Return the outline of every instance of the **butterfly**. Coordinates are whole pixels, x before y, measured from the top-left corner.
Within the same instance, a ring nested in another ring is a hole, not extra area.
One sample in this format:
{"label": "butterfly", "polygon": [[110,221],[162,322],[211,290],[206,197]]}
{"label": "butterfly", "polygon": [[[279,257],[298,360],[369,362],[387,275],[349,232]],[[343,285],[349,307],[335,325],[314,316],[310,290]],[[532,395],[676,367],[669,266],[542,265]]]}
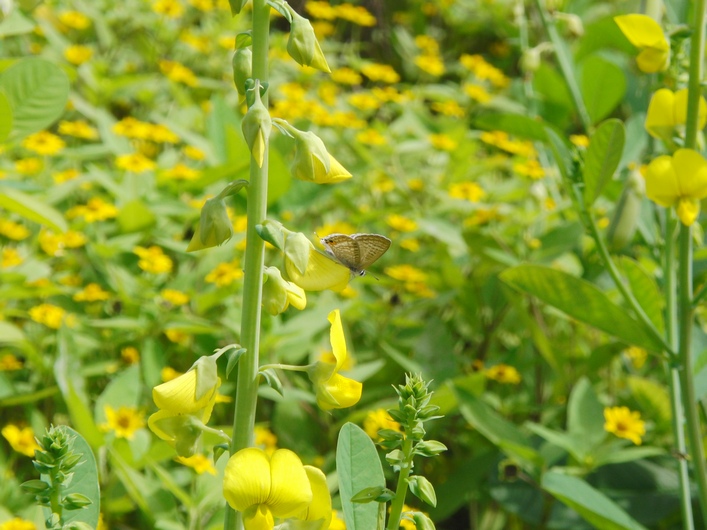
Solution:
{"label": "butterfly", "polygon": [[384,236],[376,234],[367,234],[363,233],[350,235],[336,233],[320,238],[321,243],[325,246],[326,252],[338,262],[348,268],[352,274],[360,276],[365,275],[365,269],[381,257],[391,246],[391,240]]}

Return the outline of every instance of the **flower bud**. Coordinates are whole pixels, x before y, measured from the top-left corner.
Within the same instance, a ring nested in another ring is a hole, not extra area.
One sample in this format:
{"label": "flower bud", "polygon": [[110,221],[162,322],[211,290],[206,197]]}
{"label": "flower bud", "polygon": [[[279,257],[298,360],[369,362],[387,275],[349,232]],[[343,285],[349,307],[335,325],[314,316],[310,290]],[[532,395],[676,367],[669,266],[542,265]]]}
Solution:
{"label": "flower bud", "polygon": [[541,64],[541,51],[536,47],[534,48],[530,48],[524,51],[521,57],[520,62],[520,67],[523,72],[527,73],[531,73],[536,72],[539,68]]}
{"label": "flower bud", "polygon": [[272,123],[270,115],[267,109],[263,104],[260,95],[258,83],[256,82],[254,102],[244,117],[242,123],[242,130],[247,144],[255,161],[259,167],[262,167],[269,137],[272,129]]}
{"label": "flower bud", "polygon": [[311,132],[298,132],[295,136],[296,145],[295,150],[295,156],[291,168],[293,176],[301,180],[322,184],[336,183],[351,178],[351,174],[333,157],[329,154],[321,139]]}
{"label": "flower bud", "polygon": [[275,267],[266,267],[264,273],[264,281],[262,299],[263,307],[273,316],[283,313],[291,303],[296,308],[302,311],[306,306],[306,295],[304,290],[296,285],[283,279],[280,271]]}
{"label": "flower bud", "polygon": [[220,245],[229,240],[233,234],[233,227],[228,215],[224,200],[216,197],[206,200],[201,212],[200,222],[187,248],[187,252],[191,252]]}
{"label": "flower bud", "polygon": [[318,42],[311,24],[307,19],[292,11],[292,15],[291,30],[287,45],[287,50],[290,56],[299,64],[305,66],[310,66],[324,72],[329,73],[331,72]]}
{"label": "flower bud", "polygon": [[645,194],[645,183],[638,169],[630,173],[621,196],[616,206],[612,220],[607,231],[607,240],[612,251],[619,251],[625,247],[632,239],[637,229],[640,215],[642,201]]}
{"label": "flower bud", "polygon": [[244,47],[236,50],[232,59],[234,85],[241,96],[245,95],[245,83],[247,79],[252,77],[252,51],[250,47]]}

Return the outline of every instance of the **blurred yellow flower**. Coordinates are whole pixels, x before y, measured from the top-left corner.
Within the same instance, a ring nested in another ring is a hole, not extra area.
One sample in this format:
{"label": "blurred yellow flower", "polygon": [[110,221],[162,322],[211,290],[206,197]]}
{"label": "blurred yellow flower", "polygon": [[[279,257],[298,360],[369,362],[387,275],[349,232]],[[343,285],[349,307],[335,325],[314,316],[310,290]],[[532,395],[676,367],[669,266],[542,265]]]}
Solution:
{"label": "blurred yellow flower", "polygon": [[62,255],[65,248],[79,248],[86,244],[87,240],[86,236],[80,232],[69,230],[63,234],[54,234],[51,230],[42,229],[39,235],[39,242],[40,246],[45,253],[50,256],[58,256]]}
{"label": "blurred yellow flower", "polygon": [[326,1],[321,1],[313,0],[307,2],[305,6],[306,11],[314,18],[326,20],[334,20],[337,16],[337,10]]}
{"label": "blurred yellow flower", "polygon": [[199,474],[208,473],[215,476],[216,474],[216,470],[212,461],[210,458],[202,454],[199,453],[188,457],[177,456],[176,460],[184,465],[192,468]]}
{"label": "blurred yellow flower", "polygon": [[271,430],[264,426],[260,425],[256,425],[254,428],[254,446],[262,449],[270,457],[277,449],[277,437]]}
{"label": "blurred yellow flower", "polygon": [[40,131],[26,137],[22,142],[23,147],[36,153],[42,155],[54,155],[61,151],[65,146],[64,141],[59,137],[47,131]]}
{"label": "blurred yellow flower", "polygon": [[69,11],[65,11],[59,14],[58,17],[59,21],[64,25],[72,29],[82,30],[87,28],[91,25],[91,21],[89,17],[80,12],[71,10]]}
{"label": "blurred yellow flower", "polygon": [[115,134],[135,139],[146,139],[150,133],[151,129],[151,123],[143,122],[132,117],[126,117],[113,125],[112,130]]}
{"label": "blurred yellow flower", "polygon": [[14,164],[16,171],[22,174],[27,175],[35,174],[42,170],[44,166],[42,160],[38,158],[28,157],[29,158],[20,159],[16,160]]}
{"label": "blurred yellow flower", "polygon": [[[362,82],[362,76],[358,73],[352,69],[347,67],[342,67],[332,71],[331,76],[332,81],[340,84],[353,86],[356,85],[360,85]],[[308,2],[307,4],[308,8],[312,2]]]}
{"label": "blurred yellow flower", "polygon": [[192,6],[201,11],[206,12],[213,11],[216,7],[214,0],[189,0],[189,2]]}
{"label": "blurred yellow flower", "polygon": [[58,306],[46,303],[45,303],[32,307],[28,312],[31,319],[52,329],[59,329],[65,320],[66,315],[66,311],[62,308]]}
{"label": "blurred yellow flower", "polygon": [[425,54],[436,54],[439,50],[439,43],[432,37],[428,35],[417,35],[414,39],[414,44]]}
{"label": "blurred yellow flower", "polygon": [[640,419],[640,413],[637,411],[631,411],[625,406],[609,407],[604,409],[604,415],[605,421],[604,430],[621,438],[628,439],[636,445],[641,445],[642,441],[641,437],[646,433],[644,421]]}
{"label": "blurred yellow flower", "polygon": [[446,116],[461,118],[465,116],[465,111],[457,101],[451,100],[440,102],[436,102],[432,103],[431,108],[435,111]]}
{"label": "blurred yellow flower", "polygon": [[200,171],[192,168],[181,162],[171,168],[164,171],[162,174],[170,179],[174,180],[178,180],[189,181],[197,179],[200,175]]}
{"label": "blurred yellow flower", "polygon": [[425,183],[423,179],[419,178],[413,178],[409,180],[408,180],[407,184],[410,190],[413,191],[421,191],[425,188]]}
{"label": "blurred yellow flower", "polygon": [[350,104],[354,107],[358,109],[363,111],[372,110],[376,110],[380,107],[381,103],[379,99],[369,93],[363,92],[358,92],[350,95],[347,99]]}
{"label": "blurred yellow flower", "polygon": [[190,145],[188,145],[183,148],[184,155],[193,160],[200,161],[206,159],[206,154],[200,149]]}
{"label": "blurred yellow flower", "polygon": [[184,373],[178,371],[171,367],[167,366],[162,368],[160,374],[162,382],[167,382],[172,380],[178,377]]}
{"label": "blurred yellow flower", "polygon": [[463,182],[450,185],[448,193],[451,198],[466,200],[472,202],[477,202],[485,197],[486,193],[480,185],[474,182]]}
{"label": "blurred yellow flower", "polygon": [[21,427],[11,423],[4,426],[0,432],[4,438],[8,441],[13,450],[29,457],[34,457],[35,450],[41,449],[36,441],[33,429],[29,426]]}
{"label": "blurred yellow flower", "polygon": [[381,145],[385,145],[387,141],[386,137],[381,134],[378,130],[369,128],[356,134],[356,141],[366,145],[377,146]]}
{"label": "blurred yellow flower", "polygon": [[545,175],[545,171],[538,161],[534,159],[530,159],[523,162],[518,162],[513,165],[513,171],[521,175],[523,175],[535,180],[543,178]]}
{"label": "blurred yellow flower", "polygon": [[577,147],[584,148],[589,146],[590,141],[588,136],[581,134],[576,135],[570,135],[569,138],[571,143]]}
{"label": "blurred yellow flower", "polygon": [[653,73],[665,71],[670,63],[670,44],[657,21],[647,15],[635,14],[616,16],[614,20],[629,41],[640,50],[636,60],[639,69],[646,73]]}
{"label": "blurred yellow flower", "polygon": [[174,144],[179,142],[180,137],[165,125],[161,124],[149,124],[147,135],[147,139],[157,143],[170,143]]}
{"label": "blurred yellow flower", "polygon": [[447,135],[443,134],[431,134],[428,138],[433,147],[437,149],[447,151],[451,151],[457,148],[458,143]]}
{"label": "blurred yellow flower", "polygon": [[410,232],[415,231],[418,227],[417,223],[413,220],[401,215],[397,214],[391,214],[386,217],[386,223],[393,229],[402,232]]}
{"label": "blurred yellow flower", "polygon": [[118,209],[113,205],[106,202],[99,197],[92,197],[86,205],[78,205],[73,207],[68,210],[66,215],[70,219],[81,217],[88,223],[107,220],[108,219],[115,218],[118,214]]}
{"label": "blurred yellow flower", "polygon": [[121,358],[123,362],[130,365],[138,363],[140,360],[140,355],[138,350],[133,346],[127,346],[121,349]]}
{"label": "blurred yellow flower", "polygon": [[156,163],[140,153],[120,155],[116,157],[115,163],[118,168],[135,173],[140,173],[152,170],[156,167]]}
{"label": "blurred yellow flower", "polygon": [[37,530],[36,525],[31,521],[16,517],[17,518],[10,519],[0,524],[0,530]]}
{"label": "blurred yellow flower", "polygon": [[[647,111],[645,128],[652,137],[670,140],[675,131],[676,127],[684,125],[687,119],[688,90],[684,89],[674,92],[666,88],[657,90],[652,96]],[[707,120],[707,103],[703,97],[699,96],[698,129],[703,129]]]}
{"label": "blurred yellow flower", "polygon": [[361,67],[361,73],[374,82],[379,81],[391,84],[397,83],[401,80],[399,74],[389,65],[373,63],[369,63]]}
{"label": "blurred yellow flower", "polygon": [[106,422],[100,425],[101,430],[105,432],[111,431],[115,432],[116,437],[131,440],[134,438],[136,431],[144,427],[145,423],[144,416],[140,413],[136,407],[121,406],[116,409],[109,405],[105,405],[104,410],[106,417]]}
{"label": "blurred yellow flower", "polygon": [[59,122],[58,132],[61,134],[78,138],[90,140],[97,139],[98,137],[98,131],[83,120],[69,121],[63,120]]}
{"label": "blurred yellow flower", "polygon": [[141,246],[137,246],[132,250],[139,257],[138,266],[146,272],[154,274],[167,273],[172,272],[173,263],[170,257],[166,255],[160,247],[154,245],[147,248]]}
{"label": "blurred yellow flower", "polygon": [[643,367],[646,361],[648,356],[648,352],[643,348],[636,346],[631,346],[624,351],[624,352],[631,362],[636,369],[639,369]]}
{"label": "blurred yellow flower", "polygon": [[153,12],[164,15],[169,18],[178,18],[182,16],[184,12],[184,6],[177,0],[155,0],[152,6]]}
{"label": "blurred yellow flower", "polygon": [[57,184],[61,184],[69,181],[78,178],[80,174],[78,170],[71,168],[63,171],[57,172],[52,174],[53,181]]}
{"label": "blurred yellow flower", "polygon": [[473,100],[483,104],[492,100],[492,96],[483,86],[476,84],[468,83],[463,84],[463,91]]}
{"label": "blurred yellow flower", "polygon": [[341,19],[346,20],[355,24],[366,27],[371,27],[376,25],[376,19],[364,6],[355,6],[351,4],[346,3],[335,6],[334,8],[337,16]]}
{"label": "blurred yellow flower", "polygon": [[199,83],[193,71],[180,63],[164,59],[159,61],[160,70],[167,76],[167,78],[174,82],[183,83],[190,87],[194,87]]}
{"label": "blurred yellow flower", "polygon": [[175,306],[179,306],[187,304],[190,300],[189,296],[185,293],[181,291],[174,289],[163,289],[160,294],[161,297],[172,305]]}
{"label": "blurred yellow flower", "polygon": [[392,278],[400,281],[412,283],[423,282],[427,279],[427,274],[421,270],[411,265],[403,264],[388,267],[384,269],[385,273]]}
{"label": "blurred yellow flower", "polygon": [[418,252],[421,248],[419,240],[412,238],[408,238],[400,241],[399,244],[401,248],[408,250],[412,252]]}
{"label": "blurred yellow flower", "polygon": [[19,241],[27,238],[31,233],[26,227],[20,224],[10,220],[4,219],[0,219],[0,235],[13,240]]}
{"label": "blurred yellow flower", "polygon": [[441,57],[437,55],[420,55],[415,57],[414,62],[420,69],[429,74],[436,77],[440,76],[446,72],[444,63]]}
{"label": "blurred yellow flower", "polygon": [[12,354],[7,353],[0,356],[0,371],[14,371],[22,369],[24,365],[22,361]]}
{"label": "blurred yellow flower", "polygon": [[488,379],[494,380],[500,383],[517,385],[521,382],[521,376],[515,367],[504,364],[499,364],[485,369],[484,374]]}
{"label": "blurred yellow flower", "polygon": [[101,286],[95,283],[89,283],[85,288],[73,295],[73,301],[84,302],[91,302],[108,300],[110,298],[110,294],[102,289]]}
{"label": "blurred yellow flower", "polygon": [[376,442],[382,439],[381,438],[378,433],[381,429],[387,429],[401,432],[401,428],[400,424],[392,419],[386,410],[382,408],[368,412],[363,422],[363,430]]}
{"label": "blurred yellow flower", "polygon": [[215,284],[218,287],[225,287],[242,278],[244,274],[239,262],[236,260],[230,262],[218,264],[205,278],[206,282]]}
{"label": "blurred yellow flower", "polygon": [[77,66],[82,64],[90,60],[93,54],[93,50],[90,47],[82,45],[71,45],[64,50],[64,56],[67,61]]}

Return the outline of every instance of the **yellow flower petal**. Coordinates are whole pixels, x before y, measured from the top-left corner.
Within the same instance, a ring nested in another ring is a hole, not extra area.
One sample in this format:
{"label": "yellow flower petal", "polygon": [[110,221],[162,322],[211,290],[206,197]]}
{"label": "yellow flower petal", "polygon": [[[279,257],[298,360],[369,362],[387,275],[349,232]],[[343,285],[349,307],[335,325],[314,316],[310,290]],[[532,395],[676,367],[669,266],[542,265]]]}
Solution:
{"label": "yellow flower petal", "polygon": [[335,371],[339,371],[346,359],[347,355],[346,343],[339,309],[330,312],[328,319],[331,325],[330,330],[330,340],[332,347],[332,352],[336,360],[336,364]]}
{"label": "yellow flower petal", "polygon": [[329,528],[332,517],[332,507],[331,498],[324,473],[318,468],[311,466],[304,466],[313,494],[312,502],[302,513],[298,514],[297,518],[307,521],[315,521],[319,520],[323,521],[320,528]]}
{"label": "yellow flower petal", "polygon": [[279,449],[274,452],[270,460],[271,474],[271,490],[267,502],[273,514],[278,517],[290,517],[300,512],[307,507],[312,500],[312,490],[304,468],[298,456],[292,451],[285,449]]}
{"label": "yellow flower petal", "polygon": [[220,379],[217,380],[217,384],[208,392],[198,400],[196,398],[196,384],[197,374],[196,370],[191,370],[178,377],[160,385],[156,386],[153,390],[153,399],[158,408],[182,414],[193,414],[208,409],[208,417],[209,416],[214,403],[217,390],[220,386]]}
{"label": "yellow flower petal", "polygon": [[360,399],[362,392],[362,383],[345,377],[335,372],[328,381],[323,386],[318,388],[317,397],[318,405],[324,410],[329,410],[335,408],[346,408],[355,405]]}
{"label": "yellow flower petal", "polygon": [[338,263],[312,247],[306,269],[304,274],[300,273],[290,259],[285,259],[285,269],[290,280],[297,285],[306,291],[320,291],[328,289],[335,291],[342,291],[347,285],[351,276],[350,272],[348,268]]}
{"label": "yellow flower petal", "polygon": [[670,90],[664,88],[655,92],[652,97],[649,104],[645,125],[646,130],[654,137],[659,138],[671,138],[674,127],[679,123],[676,118],[675,112],[676,106],[676,94]]}
{"label": "yellow flower petal", "polygon": [[667,155],[663,155],[653,160],[648,166],[644,176],[646,184],[646,193],[647,197],[660,205],[666,207],[672,206],[680,195],[680,191],[677,178],[671,157]]}
{"label": "yellow flower petal", "polygon": [[696,199],[702,199],[707,197],[707,162],[701,154],[691,149],[678,149],[673,156],[673,165],[678,176],[678,182],[681,197]]}
{"label": "yellow flower petal", "polygon": [[666,70],[669,64],[670,52],[670,46],[660,25],[648,15],[631,14],[614,17],[615,21],[629,41],[641,51],[637,58],[638,67],[644,72],[653,73]]}
{"label": "yellow flower petal", "polygon": [[271,474],[269,457],[260,449],[256,448],[246,448],[231,456],[225,468],[223,490],[224,496],[231,507],[236,510],[243,512],[252,506],[265,503],[271,490]]}
{"label": "yellow flower petal", "polygon": [[688,199],[681,199],[678,204],[676,211],[679,218],[684,225],[691,226],[696,220],[700,212],[700,203],[698,200]]}
{"label": "yellow flower petal", "polygon": [[244,512],[243,516],[244,530],[272,530],[274,527],[274,517],[268,506],[262,504],[253,506]]}

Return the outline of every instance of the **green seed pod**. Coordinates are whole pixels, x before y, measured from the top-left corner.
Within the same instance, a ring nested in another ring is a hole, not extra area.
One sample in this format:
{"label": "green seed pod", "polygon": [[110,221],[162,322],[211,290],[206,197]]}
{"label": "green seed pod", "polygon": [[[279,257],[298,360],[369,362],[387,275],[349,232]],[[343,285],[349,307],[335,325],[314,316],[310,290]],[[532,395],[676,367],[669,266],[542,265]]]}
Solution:
{"label": "green seed pod", "polygon": [[617,252],[623,249],[627,244],[631,242],[636,231],[640,214],[641,206],[645,192],[645,186],[643,178],[638,170],[635,170],[630,173],[621,196],[614,211],[613,217],[607,231],[607,240],[611,251]]}
{"label": "green seed pod", "polygon": [[246,87],[245,88],[246,80],[252,77],[252,51],[250,47],[244,47],[236,50],[232,60],[234,85],[241,96],[245,95]]}

